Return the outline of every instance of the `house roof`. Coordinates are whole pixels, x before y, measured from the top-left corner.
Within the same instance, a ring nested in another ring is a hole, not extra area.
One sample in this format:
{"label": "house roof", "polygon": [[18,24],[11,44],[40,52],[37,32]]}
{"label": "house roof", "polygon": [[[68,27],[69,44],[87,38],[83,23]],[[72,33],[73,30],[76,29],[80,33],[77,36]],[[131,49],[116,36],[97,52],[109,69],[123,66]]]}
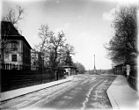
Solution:
{"label": "house roof", "polygon": [[62,66],[60,67],[67,68],[77,68],[75,66],[71,66],[65,65],[66,66]]}
{"label": "house roof", "polygon": [[120,67],[125,65],[123,64],[118,64],[120,65],[116,65],[113,67]]}
{"label": "house roof", "polygon": [[31,46],[30,45],[25,38],[25,37],[20,34],[19,33],[18,31],[11,22],[5,21],[1,21],[1,33],[2,37],[1,35],[2,39],[6,38],[4,39],[17,40],[23,40],[30,49],[31,49]]}

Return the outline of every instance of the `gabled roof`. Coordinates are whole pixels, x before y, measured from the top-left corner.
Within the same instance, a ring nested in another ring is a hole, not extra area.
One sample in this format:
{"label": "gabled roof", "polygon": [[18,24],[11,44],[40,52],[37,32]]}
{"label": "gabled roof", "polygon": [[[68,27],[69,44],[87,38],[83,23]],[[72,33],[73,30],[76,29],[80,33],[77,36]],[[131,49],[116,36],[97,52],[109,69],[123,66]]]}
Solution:
{"label": "gabled roof", "polygon": [[24,36],[20,35],[18,31],[11,22],[5,21],[1,21],[1,35],[2,39],[6,38],[4,39],[17,40],[23,40],[30,49],[31,49],[31,47],[29,43],[27,41]]}
{"label": "gabled roof", "polygon": [[7,35],[20,35],[18,31],[11,22],[5,21],[1,21],[1,35],[4,35],[2,36]]}

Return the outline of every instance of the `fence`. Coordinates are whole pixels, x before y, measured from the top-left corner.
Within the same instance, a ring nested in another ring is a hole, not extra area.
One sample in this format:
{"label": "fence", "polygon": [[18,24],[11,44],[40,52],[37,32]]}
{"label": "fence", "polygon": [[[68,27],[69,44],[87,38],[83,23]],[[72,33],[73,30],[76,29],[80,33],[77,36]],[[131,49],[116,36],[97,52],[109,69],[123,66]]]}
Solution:
{"label": "fence", "polygon": [[136,90],[139,88],[137,88],[138,80],[137,69],[137,65],[132,65],[131,68],[130,74],[131,75],[127,76],[127,79],[131,87]]}
{"label": "fence", "polygon": [[135,65],[130,65],[130,72],[131,73],[127,74],[127,69],[126,65],[120,64],[122,65],[119,65],[115,66],[114,70],[113,68],[114,74],[121,75],[123,75],[127,77],[127,81],[128,81],[130,86],[134,89],[137,90],[137,82],[138,84],[137,80],[138,82],[137,77],[137,66]]}
{"label": "fence", "polygon": [[27,68],[21,65],[6,64],[1,66],[4,67],[1,70],[1,91],[4,92],[2,91],[7,91],[20,88],[33,85],[40,84],[53,81],[56,80],[64,78],[64,71],[61,69],[59,69],[57,75],[56,73],[56,77],[55,74],[52,70],[51,68],[45,68],[42,70],[34,70],[24,69]]}
{"label": "fence", "polygon": [[124,64],[120,64],[120,65],[115,66],[113,69],[114,74],[119,75],[126,75],[126,69]]}
{"label": "fence", "polygon": [[1,69],[6,70],[30,70],[31,68],[31,66],[26,65],[22,65],[16,64],[18,65],[14,64],[10,64],[6,63],[7,64],[1,64]]}
{"label": "fence", "polygon": [[137,77],[129,76],[127,79],[131,87],[136,90],[138,89],[137,86],[137,82],[138,84],[137,79]]}

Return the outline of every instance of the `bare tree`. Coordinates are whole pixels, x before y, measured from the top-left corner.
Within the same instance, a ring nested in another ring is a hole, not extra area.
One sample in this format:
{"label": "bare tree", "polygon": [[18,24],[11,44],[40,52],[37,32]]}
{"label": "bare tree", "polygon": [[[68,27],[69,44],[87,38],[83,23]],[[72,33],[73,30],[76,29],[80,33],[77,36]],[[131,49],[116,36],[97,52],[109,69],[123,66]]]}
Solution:
{"label": "bare tree", "polygon": [[75,54],[74,51],[74,47],[73,46],[69,44],[65,44],[65,45],[61,50],[61,55],[62,53],[61,58],[63,62],[61,62],[65,65],[73,66],[72,56],[70,56]]}
{"label": "bare tree", "polygon": [[43,53],[44,57],[43,55],[43,59],[47,59],[48,63],[49,61],[49,66],[55,71],[58,65],[59,61],[59,56],[61,55],[60,51],[61,49],[64,45],[65,41],[64,37],[64,33],[62,31],[61,33],[59,32],[57,36],[53,33],[55,32],[50,31],[48,25],[41,25],[40,29],[39,30],[39,36],[41,40],[41,41],[38,46],[37,44],[35,49],[40,52]]}
{"label": "bare tree", "polygon": [[74,51],[74,47],[72,45],[68,44],[67,43],[64,47],[65,53],[70,53],[68,54],[74,55],[75,54]]}
{"label": "bare tree", "polygon": [[19,21],[23,19],[23,16],[22,16],[24,12],[24,9],[20,7],[22,6],[17,6],[16,10],[12,9],[10,9],[7,15],[2,18],[2,21],[8,21],[12,23],[14,25],[18,23]]}
{"label": "bare tree", "polygon": [[55,74],[55,77],[57,77],[58,72],[57,74],[58,65],[60,62],[61,54],[61,50],[64,46],[66,39],[65,38],[65,34],[63,32],[64,31],[59,32],[57,36],[54,36],[56,35],[51,36],[50,41],[50,55],[51,53],[50,60],[50,66],[52,67]]}
{"label": "bare tree", "polygon": [[39,33],[38,34],[41,41],[40,42],[38,45],[35,45],[34,50],[34,52],[35,50],[38,55],[39,55],[38,60],[39,61],[35,61],[39,63],[40,70],[41,68],[42,70],[42,66],[43,68],[44,64],[42,64],[44,60],[48,60],[49,56],[50,51],[49,53],[50,48],[49,50],[50,42],[50,37],[52,34],[51,30],[50,32],[49,29],[48,25],[41,25],[39,29]]}
{"label": "bare tree", "polygon": [[50,34],[48,25],[41,25],[41,27],[39,29],[39,34],[38,34],[41,41],[38,45],[35,45],[35,49],[38,51],[43,52],[47,50],[49,42]]}
{"label": "bare tree", "polygon": [[41,28],[39,30],[39,36],[41,40],[40,44],[36,46],[36,50],[42,53],[43,53],[44,57],[43,58],[48,60],[45,61],[49,63],[48,64],[47,66],[51,67],[51,69],[53,72],[55,76],[55,78],[57,78],[58,72],[58,67],[60,66],[61,60],[66,59],[67,56],[70,63],[71,61],[72,63],[72,57],[71,59],[70,54],[73,54],[73,50],[74,50],[73,46],[72,46],[68,44],[66,44],[66,40],[65,35],[63,31],[59,32],[57,33],[59,34],[56,34],[52,31],[50,31],[48,25],[41,25]]}

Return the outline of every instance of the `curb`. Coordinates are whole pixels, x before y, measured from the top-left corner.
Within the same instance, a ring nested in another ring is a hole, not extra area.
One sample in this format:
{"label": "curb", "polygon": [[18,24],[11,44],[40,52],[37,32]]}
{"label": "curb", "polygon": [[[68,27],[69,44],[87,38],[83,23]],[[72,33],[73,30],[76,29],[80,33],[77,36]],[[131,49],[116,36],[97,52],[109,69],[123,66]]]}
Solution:
{"label": "curb", "polygon": [[135,108],[139,107],[137,101],[138,101],[138,97],[136,91],[135,91],[129,86],[125,77],[121,75],[118,75],[115,80],[114,80],[110,86],[107,90],[107,94],[113,109],[127,109],[131,110],[132,109],[137,109]]}
{"label": "curb", "polygon": [[117,102],[116,101],[112,95],[110,91],[110,89],[108,89],[107,92],[108,97],[113,109],[120,109]]}
{"label": "curb", "polygon": [[113,109],[120,109],[118,105],[118,104],[114,98],[114,97],[111,92],[112,86],[117,79],[119,77],[117,76],[110,86],[107,90],[107,93],[108,97]]}
{"label": "curb", "polygon": [[36,85],[29,87],[22,88],[18,89],[5,92],[2,92],[1,95],[0,101],[4,101],[7,100],[20,96],[33,92],[46,88],[50,88],[49,87],[58,85],[72,80],[74,78],[71,76],[66,79],[63,79],[58,81],[54,81],[49,83]]}

